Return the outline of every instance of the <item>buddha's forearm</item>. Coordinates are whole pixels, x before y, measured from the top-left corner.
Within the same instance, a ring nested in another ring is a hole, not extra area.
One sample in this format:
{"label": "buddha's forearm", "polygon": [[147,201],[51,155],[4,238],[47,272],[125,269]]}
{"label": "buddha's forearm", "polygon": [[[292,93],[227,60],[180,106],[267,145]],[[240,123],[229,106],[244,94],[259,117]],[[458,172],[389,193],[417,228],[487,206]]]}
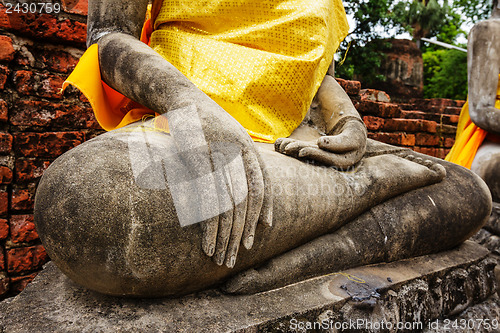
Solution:
{"label": "buddha's forearm", "polygon": [[112,32],[99,39],[99,61],[103,80],[113,88],[128,97],[161,114],[185,106],[185,105],[202,101],[208,97],[171,64],[148,46],[128,34]]}
{"label": "buddha's forearm", "polygon": [[347,94],[333,77],[326,75],[321,87],[318,92],[318,96],[322,105],[321,112],[326,125],[326,133],[329,133],[333,129],[340,119],[346,116],[360,117]]}
{"label": "buddha's forearm", "polygon": [[493,106],[483,106],[481,107],[476,107],[474,108],[470,107],[469,113],[470,111],[471,120],[479,127],[491,133],[500,134],[500,109],[497,109]]}
{"label": "buddha's forearm", "polygon": [[493,133],[500,134],[500,109],[495,108],[496,99],[498,87],[500,68],[500,20],[487,20],[476,24],[471,30],[469,35],[468,50],[468,68],[469,112],[471,120],[479,127],[489,132]]}

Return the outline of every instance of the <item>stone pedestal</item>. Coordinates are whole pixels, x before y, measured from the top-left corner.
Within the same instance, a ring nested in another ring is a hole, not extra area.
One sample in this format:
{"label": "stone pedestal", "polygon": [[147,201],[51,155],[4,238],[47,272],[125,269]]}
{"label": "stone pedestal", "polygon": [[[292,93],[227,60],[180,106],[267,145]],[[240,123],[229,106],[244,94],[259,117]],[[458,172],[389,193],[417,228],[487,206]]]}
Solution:
{"label": "stone pedestal", "polygon": [[[260,294],[237,296],[225,295],[214,289],[177,299],[126,299],[109,297],[92,292],[74,284],[50,262],[41,274],[17,297],[0,303],[0,333],[27,332],[264,332],[304,332],[307,327],[315,328],[317,332],[336,332],[341,330],[355,332],[395,332],[396,327],[404,325],[398,332],[417,332],[428,328],[436,319],[458,314],[480,302],[488,309],[499,304],[497,298],[493,298],[496,286],[493,270],[496,262],[488,257],[489,251],[473,242],[467,242],[457,249],[437,254],[391,263],[366,266],[324,276]],[[381,330],[381,325],[392,326],[391,330]]]}
{"label": "stone pedestal", "polygon": [[494,254],[500,257],[500,203],[495,203],[494,201],[491,215],[489,219],[485,225],[472,239],[490,250]]}

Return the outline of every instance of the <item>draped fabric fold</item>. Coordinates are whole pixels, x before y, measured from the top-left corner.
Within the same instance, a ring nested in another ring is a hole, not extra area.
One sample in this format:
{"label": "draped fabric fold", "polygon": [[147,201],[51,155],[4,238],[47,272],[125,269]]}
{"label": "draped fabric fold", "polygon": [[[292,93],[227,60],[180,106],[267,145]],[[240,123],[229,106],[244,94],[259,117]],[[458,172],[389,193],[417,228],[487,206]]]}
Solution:
{"label": "draped fabric fold", "polygon": [[[486,138],[488,138],[494,141],[498,140],[498,136],[490,133],[480,128],[472,122],[469,113],[469,104],[468,100],[464,105],[461,112],[457,129],[456,140],[451,150],[444,160],[455,163],[470,169],[473,161],[478,150]],[[495,108],[500,109],[500,74],[499,76],[499,83]]]}

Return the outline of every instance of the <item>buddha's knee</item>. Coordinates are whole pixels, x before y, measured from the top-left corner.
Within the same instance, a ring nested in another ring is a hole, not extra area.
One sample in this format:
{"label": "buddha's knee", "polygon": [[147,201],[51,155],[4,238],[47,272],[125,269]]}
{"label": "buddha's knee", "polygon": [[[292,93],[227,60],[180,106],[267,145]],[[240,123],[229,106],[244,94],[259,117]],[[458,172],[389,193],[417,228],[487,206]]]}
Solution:
{"label": "buddha's knee", "polygon": [[458,241],[464,241],[478,231],[484,224],[490,215],[492,206],[490,193],[485,183],[479,176],[467,169],[452,163],[443,162],[447,170],[447,175],[441,186],[439,193],[439,201],[443,201],[438,205],[443,215],[442,221],[445,223],[447,230],[442,231],[448,233],[455,236]]}
{"label": "buddha's knee", "polygon": [[87,142],[59,157],[46,171],[38,187],[35,202],[35,220],[40,237],[51,258],[63,272],[75,281],[87,287],[107,294],[139,296],[160,296],[173,295],[191,291],[185,285],[196,286],[198,280],[205,281],[197,272],[212,262],[201,252],[201,228],[197,224],[181,227],[168,186],[162,186],[152,170],[148,170],[151,161],[138,160],[130,146],[129,135],[108,133]]}

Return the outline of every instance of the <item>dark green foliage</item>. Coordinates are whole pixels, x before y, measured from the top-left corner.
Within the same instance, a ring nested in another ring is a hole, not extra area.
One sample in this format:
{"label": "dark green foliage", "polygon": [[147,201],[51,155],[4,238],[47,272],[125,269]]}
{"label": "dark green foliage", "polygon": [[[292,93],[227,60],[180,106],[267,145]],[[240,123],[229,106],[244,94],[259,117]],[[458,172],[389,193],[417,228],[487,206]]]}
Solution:
{"label": "dark green foliage", "polygon": [[378,80],[384,80],[384,77],[377,72],[383,58],[383,53],[381,52],[387,44],[381,40],[379,27],[383,27],[388,29],[393,27],[389,12],[392,1],[386,0],[361,0],[359,1],[344,1],[344,5],[347,13],[352,15],[356,21],[356,28],[346,39],[340,48],[341,57],[345,58],[345,62],[338,65],[336,71],[338,76],[348,79],[358,79],[362,78],[366,82],[370,82]]}
{"label": "dark green foliage", "polygon": [[442,49],[434,51],[429,51],[423,54],[424,66],[424,98],[447,98],[464,100],[467,96],[467,53],[455,50]]}
{"label": "dark green foliage", "polygon": [[449,21],[451,12],[447,1],[445,0],[442,5],[438,4],[437,0],[415,0],[410,2],[406,1],[402,1],[396,4],[393,9],[393,20],[398,24],[405,28],[407,31],[412,33],[413,37],[417,40],[426,37],[436,36]]}
{"label": "dark green foliage", "polygon": [[[356,28],[340,47],[340,58],[345,58],[345,62],[337,64],[336,72],[339,77],[361,80],[365,84],[376,82],[385,81],[384,77],[379,74],[379,68],[382,61],[387,44],[383,38],[395,36],[404,31],[410,32],[416,39],[436,37],[440,41],[456,45],[457,36],[466,33],[460,29],[464,22],[474,23],[490,16],[492,5],[492,0],[453,0],[449,5],[447,0],[404,0],[400,1],[380,0],[345,0],[344,4],[347,13],[352,15],[356,21]],[[434,45],[426,44],[420,46],[424,55],[424,96],[429,97],[465,98],[467,91],[466,54],[458,51],[450,51]]]}
{"label": "dark green foliage", "polygon": [[454,0],[453,6],[456,11],[462,13],[466,21],[470,23],[475,23],[482,20],[486,19],[490,16],[492,8],[492,0]]}

